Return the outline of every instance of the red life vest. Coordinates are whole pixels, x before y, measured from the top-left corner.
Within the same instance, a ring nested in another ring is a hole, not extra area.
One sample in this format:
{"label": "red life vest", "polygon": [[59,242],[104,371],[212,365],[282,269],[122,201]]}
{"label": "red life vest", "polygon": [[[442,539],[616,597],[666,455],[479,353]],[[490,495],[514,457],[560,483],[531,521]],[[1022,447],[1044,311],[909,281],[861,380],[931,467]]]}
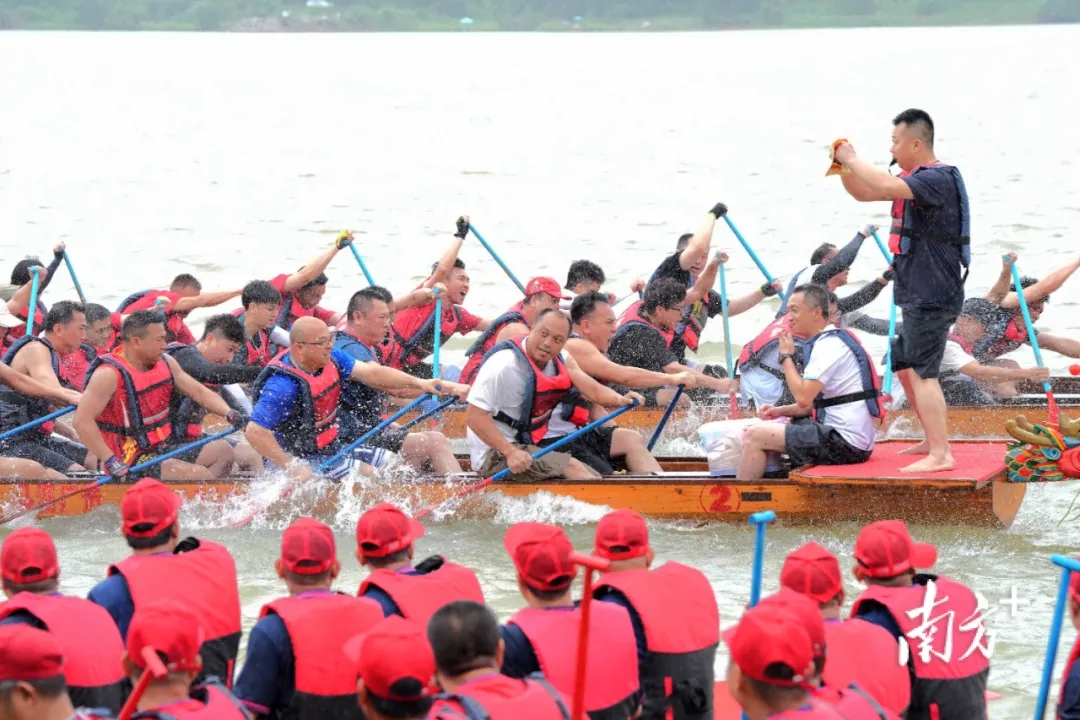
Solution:
{"label": "red life vest", "polygon": [[[160,599],[181,597],[198,618],[207,638],[200,650],[203,665],[199,678],[217,676],[230,685],[241,636],[241,613],[235,563],[230,553],[224,546],[202,539],[194,549],[170,555],[131,556],[109,567],[109,575],[121,574],[127,583],[135,609]],[[193,541],[190,537],[183,545]]]}
{"label": "red life vest", "polygon": [[[644,304],[642,301],[636,301],[630,305],[627,309],[620,317],[618,321],[618,326],[612,338],[612,343],[618,338],[625,334],[627,328],[635,326],[644,326],[653,329],[663,337],[665,342],[666,346],[670,347],[673,341],[675,335],[675,331],[666,331],[648,321],[645,317],[642,312]],[[696,349],[696,342],[695,347],[690,349]]]}
{"label": "red life vest", "polygon": [[97,348],[84,342],[73,352],[60,358],[60,378],[62,383],[82,393],[86,383],[86,376],[91,364],[98,356]]}
{"label": "red life vest", "polygon": [[768,720],[864,720],[863,716],[854,716],[848,717],[840,713],[836,707],[811,695],[802,707],[770,715]]}
{"label": "red life vest", "polygon": [[250,720],[251,716],[241,702],[220,682],[213,681],[191,689],[190,699],[145,711],[137,712],[132,716],[132,720]]}
{"label": "red life vest", "polygon": [[531,360],[524,348],[525,339],[529,336],[523,334],[513,339],[501,342],[492,347],[486,357],[490,357],[501,350],[511,350],[523,361],[528,373],[522,406],[522,415],[515,419],[500,410],[492,418],[515,431],[516,441],[524,445],[536,445],[545,437],[550,419],[555,409],[569,393],[572,387],[569,372],[559,355],[552,358],[557,375],[548,375]]}
{"label": "red life vest", "polygon": [[[947,578],[917,574],[914,585],[906,587],[871,586],[858,597],[851,610],[852,617],[857,617],[862,609],[869,609],[878,605],[886,608],[904,634],[909,647],[909,662],[913,670],[914,677],[907,716],[908,720],[985,717],[985,691],[990,662],[978,646],[982,629],[978,600],[970,589]],[[921,651],[922,641],[918,635],[928,629],[921,625],[935,619],[933,641],[925,661]],[[927,619],[922,611],[928,591],[928,580],[934,581],[934,606]],[[947,639],[951,640],[954,655],[946,660],[942,657]]]}
{"label": "red life vest", "polygon": [[[0,387],[0,421],[5,429],[12,429],[49,414],[52,409],[52,404],[48,399],[31,397],[19,393],[5,385]],[[49,352],[53,371],[59,381],[61,375],[60,358],[55,349],[47,339],[43,337],[25,335],[10,345],[0,358],[0,362],[11,367],[17,354],[28,344],[36,342],[44,345]],[[53,432],[56,423],[50,420],[31,431],[47,437]]]}
{"label": "red life vest", "polygon": [[303,307],[292,292],[285,292],[284,286],[290,274],[281,274],[268,281],[281,293],[282,299],[281,308],[275,324],[287,331],[299,317],[315,316],[315,311],[319,306],[308,309]]}
{"label": "red life vest", "polygon": [[[757,368],[785,382],[786,388],[786,380],[783,370],[777,366],[765,363],[765,355],[770,353],[778,347],[780,333],[784,331],[791,332],[791,320],[790,315],[786,314],[771,322],[763,331],[748,344],[743,346],[737,362],[736,376],[746,369]],[[801,373],[804,366],[802,348],[805,342],[802,338],[794,337],[795,348],[794,359],[796,366]]]}
{"label": "red life vest", "polygon": [[984,324],[984,336],[972,346],[970,353],[979,361],[986,363],[1015,350],[1025,344],[1030,342],[1022,316],[1014,315],[1003,308],[1001,313],[995,321]]}
{"label": "red life vest", "polygon": [[[260,329],[252,337],[246,338],[244,345],[235,353],[233,363],[265,367],[272,359],[269,334],[265,329]],[[242,324],[245,319],[245,310],[241,308],[232,313]]]}
{"label": "red life vest", "polygon": [[358,595],[362,597],[370,586],[378,587],[393,600],[405,618],[425,627],[434,613],[447,604],[459,600],[470,600],[483,604],[485,600],[477,576],[471,569],[443,560],[441,566],[429,572],[421,574],[406,574],[383,569],[373,570],[360,586]]}
{"label": "red life vest", "polygon": [[[0,347],[4,352],[8,349],[19,339],[26,336],[28,313],[26,307],[14,315],[24,323],[12,328],[8,328],[6,332],[0,340]],[[33,325],[36,332],[40,331],[43,327],[45,316],[48,310],[44,303],[39,299],[34,314],[34,320]]]}
{"label": "red life vest", "polygon": [[57,595],[37,595],[27,592],[20,592],[0,606],[0,621],[19,611],[26,611],[39,620],[60,644],[64,658],[63,670],[73,704],[78,707],[107,708],[118,713],[125,699],[124,675],[120,661],[124,651],[124,645],[116,625],[107,611],[98,605],[82,598]]}
{"label": "red life vest", "polygon": [[505,326],[514,323],[521,323],[531,329],[531,325],[520,311],[521,305],[520,302],[505,313],[494,319],[489,326],[478,338],[466,352],[467,361],[461,372],[459,382],[465,384],[472,384],[485,358],[489,355],[495,344],[498,335]]}
{"label": "red life vest", "polygon": [[834,708],[844,720],[898,720],[901,716],[883,707],[873,695],[861,688],[855,683],[841,689],[828,686],[817,688],[811,692],[811,696],[815,701],[819,701]]}
{"label": "red life vest", "polygon": [[1068,681],[1072,668],[1080,656],[1080,637],[1079,635],[1071,650],[1063,671],[1061,688],[1059,694],[1057,710],[1057,716],[1060,717],[1063,710],[1067,710],[1072,708],[1062,708],[1061,701],[1065,694],[1066,685]]}
{"label": "red life vest", "polygon": [[264,383],[275,374],[282,374],[295,380],[299,388],[297,400],[289,416],[281,425],[279,430],[287,445],[284,449],[291,454],[300,457],[315,455],[330,445],[338,436],[337,414],[341,390],[341,375],[332,358],[318,374],[312,375],[294,365],[290,353],[287,352],[270,362],[253,384],[253,403],[257,405]]}
{"label": "red life vest", "polygon": [[910,703],[911,683],[907,667],[898,663],[898,648],[896,640],[880,626],[856,618],[845,621],[825,621],[827,657],[822,677],[826,686],[834,688],[845,688],[854,683],[871,695],[888,710],[898,714],[903,713]]}
{"label": "red life vest", "polygon": [[194,343],[195,339],[182,316],[171,309],[183,296],[168,290],[151,290],[138,291],[122,300],[116,311],[123,315],[127,315],[140,310],[152,310],[157,308],[157,299],[162,296],[169,299],[169,309],[160,308],[165,316],[166,338],[168,342]]}
{"label": "red life vest", "polygon": [[640,682],[644,697],[643,718],[668,718],[683,720],[712,718],[714,713],[714,661],[720,638],[720,618],[714,591],[705,576],[698,570],[673,562],[668,562],[654,570],[638,569],[605,573],[594,591],[600,600],[611,590],[616,590],[626,598],[637,613],[643,625],[648,653],[640,669]]}
{"label": "red life vest", "polygon": [[429,720],[519,720],[525,718],[529,720],[570,720],[570,710],[571,700],[560,693],[540,674],[536,673],[526,679],[516,679],[495,672],[470,681],[458,687],[453,694],[443,694],[438,696],[428,716]]}
{"label": "red life vest", "polygon": [[288,708],[275,708],[294,720],[322,720],[327,717],[342,720],[362,720],[363,714],[358,707],[356,666],[346,657],[342,640],[364,633],[383,619],[381,607],[373,601],[337,593],[320,593],[278,599],[264,606],[259,617],[275,612],[284,623],[291,642],[295,672],[295,690]]}
{"label": "red life vest", "polygon": [[[912,176],[930,167],[946,167],[951,171],[957,192],[961,227],[959,235],[948,234],[941,229],[934,233],[928,235],[915,232],[915,213],[919,209],[914,200],[894,199],[892,204],[891,213],[892,222],[890,231],[889,246],[894,256],[912,253],[912,242],[917,240],[953,244],[961,247],[961,264],[967,269],[970,264],[970,215],[967,196],[961,175],[955,167],[938,162],[930,165],[919,166],[909,171],[901,171],[900,178]],[[963,278],[966,280],[966,270]]]}
{"label": "red life vest", "polygon": [[974,350],[974,343],[969,342],[958,336],[950,332],[947,337],[960,345],[969,356]]}
{"label": "red life vest", "polygon": [[880,379],[873,363],[855,334],[851,330],[830,328],[822,331],[805,342],[803,346],[803,368],[809,363],[814,345],[823,337],[832,336],[839,338],[855,357],[859,370],[863,389],[857,392],[826,398],[820,392],[813,402],[813,417],[817,422],[819,411],[831,407],[864,401],[870,415],[876,418],[885,417],[885,407],[881,396]]}
{"label": "red life vest", "polygon": [[[432,354],[434,349],[435,327],[435,303],[431,302],[426,306],[410,309],[414,312],[425,313],[426,317],[411,336],[405,336],[400,328],[404,328],[404,319],[400,312],[391,328],[391,333],[396,344],[395,352],[390,358],[390,366],[399,369],[416,365]],[[441,342],[444,346],[451,336],[457,333],[462,322],[462,314],[459,306],[450,304],[448,308],[444,302],[440,326]]]}
{"label": "red life vest", "polygon": [[137,456],[152,451],[164,445],[171,435],[170,411],[174,388],[172,371],[163,357],[148,371],[139,371],[130,365],[121,350],[95,358],[87,374],[91,374],[102,364],[114,370],[118,377],[117,387],[105,408],[97,418],[97,423],[105,441],[116,456],[128,464]]}
{"label": "red life vest", "polygon": [[[607,602],[595,602],[591,607],[588,642],[587,677],[584,701],[584,707],[591,720],[625,720],[634,716],[639,704],[639,691],[637,650],[629,615],[625,608]],[[508,623],[518,626],[529,640],[543,674],[557,690],[571,697],[574,689],[578,638],[581,615],[580,608],[542,609],[527,607],[514,615]]]}

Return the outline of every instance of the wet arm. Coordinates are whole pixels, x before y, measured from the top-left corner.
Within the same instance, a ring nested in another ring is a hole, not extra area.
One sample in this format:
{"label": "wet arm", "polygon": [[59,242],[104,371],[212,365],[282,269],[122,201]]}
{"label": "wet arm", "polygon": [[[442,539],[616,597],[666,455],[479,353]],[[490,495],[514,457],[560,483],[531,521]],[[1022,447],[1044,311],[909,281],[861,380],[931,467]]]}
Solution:
{"label": "wet arm", "polygon": [[719,261],[715,258],[708,263],[703,271],[699,275],[696,281],[692,287],[687,293],[684,300],[684,304],[688,306],[693,304],[705,297],[710,289],[714,286],[718,272]]}
{"label": "wet arm", "polygon": [[112,457],[114,453],[105,441],[97,424],[96,419],[105,409],[117,388],[117,374],[109,367],[100,367],[95,370],[86,386],[84,394],[74,414],[73,426],[83,445],[96,457],[103,460]]}
{"label": "wet arm", "polygon": [[[665,373],[660,373],[640,368],[616,364],[599,352],[595,347],[583,340],[571,339],[575,345],[574,350],[569,353],[577,361],[581,369],[589,375],[610,383],[632,388],[646,388],[666,386],[672,384],[671,376]],[[680,366],[680,372],[686,370]]]}
{"label": "wet arm", "polygon": [[503,437],[490,413],[485,410],[470,403],[466,410],[466,420],[468,428],[486,445],[493,450],[507,457],[513,452],[514,446]]}
{"label": "wet arm", "polygon": [[423,287],[429,289],[434,287],[436,283],[444,282],[452,271],[465,238],[455,236],[451,244],[438,262],[434,271],[430,277],[423,283]]}
{"label": "wet arm", "polygon": [[1037,337],[1040,349],[1053,351],[1071,358],[1080,358],[1080,341],[1042,332]]}
{"label": "wet arm", "polygon": [[23,395],[42,398],[58,402],[65,406],[75,404],[79,404],[81,397],[80,393],[61,387],[58,382],[55,386],[45,384],[35,379],[11,369],[8,365],[0,364],[0,382]]}
{"label": "wet arm", "polygon": [[39,281],[39,296],[46,290],[63,260],[63,253],[56,254],[54,250],[54,257],[46,269],[45,276]]}
{"label": "wet arm", "polygon": [[338,252],[338,247],[335,243],[305,264],[304,268],[290,275],[285,281],[283,288],[285,293],[292,293],[311,282],[323,273]]}
{"label": "wet arm", "polygon": [[[999,276],[993,285],[984,296],[985,299],[995,304],[1001,305],[1012,286],[1011,263],[1003,263]],[[1015,293],[1011,293],[1012,297],[1014,303],[1018,302]],[[1028,295],[1025,291],[1025,299]]]}
{"label": "wet arm", "polygon": [[170,312],[175,313],[188,312],[196,308],[211,307],[219,305],[241,295],[241,290],[232,290],[230,291],[223,291],[201,294],[191,297],[185,297],[181,298],[170,308]]}
{"label": "wet arm", "polygon": [[728,313],[729,317],[736,316],[753,308],[766,298],[760,287],[745,295],[728,301]]}
{"label": "wet arm", "polygon": [[172,357],[186,373],[200,383],[217,385],[244,384],[254,382],[263,369],[259,366],[251,365],[219,364],[211,362],[194,347],[190,347],[175,353]]}
{"label": "wet arm", "polygon": [[[1052,273],[1024,290],[1025,301],[1030,304],[1046,296],[1059,289],[1063,284],[1080,266],[1080,258]],[[1008,309],[1019,309],[1019,299],[1014,291],[1009,291],[1000,302],[1001,307]],[[1011,288],[1011,274],[1009,287]]]}
{"label": "wet arm", "polygon": [[688,245],[680,254],[679,259],[680,267],[684,270],[688,270],[695,264],[698,259],[707,253],[711,244],[711,240],[717,217],[709,211],[689,241]]}
{"label": "wet arm", "polygon": [[618,407],[624,404],[624,397],[607,386],[600,383],[580,368],[572,356],[568,356],[565,361],[573,385],[586,399],[605,407]]}
{"label": "wet arm", "polygon": [[175,388],[202,407],[210,412],[226,417],[233,411],[220,395],[212,391],[186,373],[172,357],[165,354],[164,358],[172,371]]}
{"label": "wet arm", "polygon": [[879,296],[885,286],[878,279],[868,283],[851,295],[838,299],[837,305],[840,313],[843,314],[857,310],[869,304]]}
{"label": "wet arm", "polygon": [[892,176],[888,172],[875,168],[871,163],[856,156],[844,163],[844,168],[851,171],[841,175],[842,182],[849,193],[857,200],[865,202],[870,201],[881,201],[898,199],[909,200],[913,199],[913,194],[909,185],[900,178]]}
{"label": "wet arm", "polygon": [[[885,336],[889,335],[889,321],[869,316],[863,313],[855,312],[852,318],[844,317],[847,327],[876,335]],[[898,321],[896,325],[896,334],[900,333],[902,323]]]}
{"label": "wet arm", "polygon": [[268,459],[279,468],[285,468],[294,459],[283,450],[271,431],[251,420],[245,430],[245,437],[252,448],[262,456]]}

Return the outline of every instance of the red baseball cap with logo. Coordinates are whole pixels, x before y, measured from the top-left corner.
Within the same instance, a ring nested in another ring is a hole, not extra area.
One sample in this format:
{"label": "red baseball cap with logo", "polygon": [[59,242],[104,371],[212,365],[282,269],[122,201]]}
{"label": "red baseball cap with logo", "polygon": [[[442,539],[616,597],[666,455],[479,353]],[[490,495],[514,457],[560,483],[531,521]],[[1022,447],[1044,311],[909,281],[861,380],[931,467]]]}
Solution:
{"label": "red baseball cap with logo", "polygon": [[817,604],[809,596],[783,586],[780,591],[760,600],[759,605],[771,605],[782,608],[798,620],[809,636],[812,646],[814,660],[824,659],[827,639],[824,620]]}
{"label": "red baseball cap with logo", "polygon": [[649,552],[648,530],[645,520],[637,513],[628,509],[620,509],[607,514],[599,522],[596,530],[594,554],[610,560],[626,560],[644,556]]}
{"label": "red baseball cap with logo", "polygon": [[127,654],[132,663],[145,670],[145,661],[142,654],[147,646],[165,657],[162,661],[169,672],[197,671],[201,669],[200,649],[205,639],[205,633],[197,616],[183,603],[173,600],[159,600],[136,608],[129,627],[127,638]]}
{"label": "red baseball cap with logo", "polygon": [[833,600],[843,589],[842,575],[838,559],[828,550],[813,542],[809,542],[787,555],[781,571],[780,582],[783,587],[789,588],[822,604]]}
{"label": "red baseball cap with logo", "polygon": [[57,577],[59,573],[59,569],[56,550],[51,536],[43,530],[32,527],[24,527],[16,530],[6,537],[0,549],[0,573],[5,581],[18,584],[30,584]]}
{"label": "red baseball cap with logo", "polygon": [[790,609],[774,603],[759,605],[746,611],[737,625],[723,633],[723,638],[729,647],[731,659],[745,676],[764,683],[787,687],[805,686],[813,675],[814,654],[811,639],[800,621]]}
{"label": "red baseball cap with logo", "polygon": [[526,284],[524,293],[526,297],[541,293],[545,293],[557,299],[567,300],[571,299],[570,296],[564,294],[562,288],[557,281],[549,277],[534,277]]}
{"label": "red baseball cap with logo", "polygon": [[357,674],[369,692],[381,699],[401,702],[411,702],[434,696],[438,691],[435,685],[436,664],[432,648],[423,629],[415,623],[395,615],[382,620],[366,633],[350,639],[344,646],[345,654],[356,664]]}
{"label": "red baseball cap with logo", "polygon": [[573,547],[563,528],[543,523],[525,522],[511,526],[504,537],[504,546],[514,563],[516,569],[529,587],[545,592],[568,589],[577,573],[577,566],[571,561]]}
{"label": "red baseball cap with logo", "polygon": [[[123,535],[134,538],[150,538],[172,526],[177,521],[183,501],[181,496],[156,479],[144,478],[133,485],[125,492],[121,504]],[[133,528],[144,525],[149,527],[137,531]]]}
{"label": "red baseball cap with logo", "polygon": [[425,529],[422,524],[406,515],[396,506],[386,502],[378,504],[363,514],[358,521],[356,533],[358,547],[362,555],[368,557],[385,557],[408,547],[417,539],[425,535]]}
{"label": "red baseball cap with logo", "polygon": [[286,571],[301,575],[318,575],[329,571],[336,561],[336,544],[332,529],[327,525],[311,517],[302,517],[291,524],[282,534],[281,555],[281,567]]}
{"label": "red baseball cap with logo", "polygon": [[890,578],[910,570],[931,568],[937,560],[937,551],[935,545],[914,542],[909,533],[904,522],[899,520],[876,521],[864,527],[860,532],[855,545],[854,556],[860,569],[866,576],[874,578]]}
{"label": "red baseball cap with logo", "polygon": [[63,673],[63,657],[61,648],[55,639],[49,632],[20,623],[18,624],[0,625],[0,682],[15,681],[38,681],[57,677]]}

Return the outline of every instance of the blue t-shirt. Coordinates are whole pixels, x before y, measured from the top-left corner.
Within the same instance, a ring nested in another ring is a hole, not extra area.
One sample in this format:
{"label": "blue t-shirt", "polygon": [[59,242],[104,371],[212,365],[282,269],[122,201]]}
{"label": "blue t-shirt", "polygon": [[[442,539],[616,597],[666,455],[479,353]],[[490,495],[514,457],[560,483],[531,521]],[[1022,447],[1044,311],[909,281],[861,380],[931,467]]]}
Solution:
{"label": "blue t-shirt", "polygon": [[500,635],[504,645],[504,655],[501,673],[509,677],[523,679],[534,673],[541,671],[537,657],[531,643],[525,634],[518,626],[512,624],[500,625]]}
{"label": "blue t-shirt", "polygon": [[1080,662],[1076,662],[1069,668],[1059,702],[1057,719],[1062,720],[1080,720]]}
{"label": "blue t-shirt", "polygon": [[[275,438],[283,448],[288,447],[285,437],[276,429],[291,416],[298,401],[300,381],[279,372],[270,376],[263,385],[251,415],[251,420],[263,428],[274,431]],[[331,360],[336,366],[343,380],[350,375],[356,362],[352,357],[334,348],[331,352]]]}
{"label": "blue t-shirt", "polygon": [[[359,382],[345,380],[342,384],[338,421],[341,437],[347,440],[358,438],[362,434],[381,422],[381,411],[385,393]],[[360,362],[379,362],[372,349],[353,336],[345,332],[336,332],[334,349]]]}
{"label": "blue t-shirt", "polygon": [[[367,598],[376,602],[380,605],[383,611],[384,617],[389,617],[393,615],[404,617],[400,609],[388,593],[375,585],[368,585],[361,597]],[[412,567],[406,567],[396,570],[397,574],[415,576],[425,574]]]}
{"label": "blue t-shirt", "polygon": [[108,577],[91,589],[86,599],[104,608],[114,620],[122,639],[126,642],[127,632],[135,610],[133,601],[127,581],[122,574],[117,573]]}
{"label": "blue t-shirt", "polygon": [[947,166],[928,166],[912,175],[902,178],[912,191],[914,210],[914,232],[919,238],[902,243],[908,252],[895,255],[894,300],[900,308],[918,308],[929,307],[960,311],[964,298],[962,255],[962,246],[954,243],[940,242],[922,238],[935,235],[953,237],[960,236],[962,231],[961,210],[961,196],[966,206],[966,191],[958,169]]}

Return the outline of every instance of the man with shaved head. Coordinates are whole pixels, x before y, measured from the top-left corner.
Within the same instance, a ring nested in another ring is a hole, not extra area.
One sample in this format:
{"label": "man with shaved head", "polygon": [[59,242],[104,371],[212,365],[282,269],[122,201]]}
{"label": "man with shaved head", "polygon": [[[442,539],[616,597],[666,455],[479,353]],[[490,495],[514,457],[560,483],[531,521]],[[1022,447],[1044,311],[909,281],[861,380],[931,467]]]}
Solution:
{"label": "man with shaved head", "polygon": [[[270,363],[254,383],[254,410],[246,431],[247,440],[261,455],[278,468],[287,469],[296,481],[312,477],[312,467],[303,461],[317,465],[338,452],[343,444],[338,438],[337,414],[342,382],[347,379],[385,391],[417,390],[432,394],[449,393],[465,398],[469,387],[443,380],[419,379],[377,363],[357,361],[342,351],[333,349],[333,337],[326,323],[316,317],[300,317],[291,326],[289,351]],[[353,461],[347,458],[329,471],[330,476],[342,477],[353,467]]]}

